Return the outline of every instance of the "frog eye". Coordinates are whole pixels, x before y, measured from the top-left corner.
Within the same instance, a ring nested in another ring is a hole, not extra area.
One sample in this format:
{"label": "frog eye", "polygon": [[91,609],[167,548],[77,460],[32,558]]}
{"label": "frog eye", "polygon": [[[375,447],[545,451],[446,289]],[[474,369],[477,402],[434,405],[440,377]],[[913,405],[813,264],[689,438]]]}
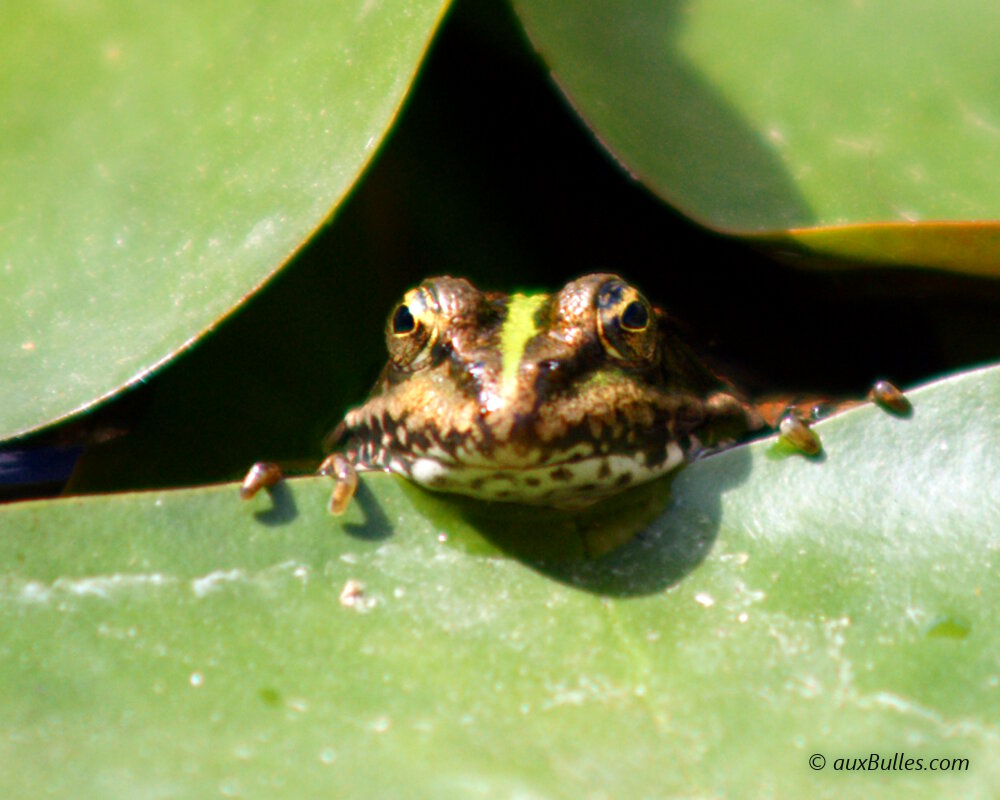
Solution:
{"label": "frog eye", "polygon": [[644,330],[647,326],[649,321],[649,314],[644,304],[638,300],[632,300],[621,313],[620,321],[623,328],[629,331],[636,332]]}
{"label": "frog eye", "polygon": [[398,335],[408,334],[414,331],[416,327],[416,322],[409,308],[406,304],[401,304],[396,310],[391,319],[391,325],[393,334]]}
{"label": "frog eye", "polygon": [[597,324],[598,334],[607,352],[615,358],[626,361],[640,361],[652,359],[656,345],[655,317],[648,301],[633,287],[616,278],[600,286],[595,298],[597,310]]}
{"label": "frog eye", "polygon": [[397,366],[412,369],[419,367],[427,357],[437,337],[436,322],[438,312],[436,300],[424,286],[409,291],[390,316],[386,328],[387,347],[391,358]]}

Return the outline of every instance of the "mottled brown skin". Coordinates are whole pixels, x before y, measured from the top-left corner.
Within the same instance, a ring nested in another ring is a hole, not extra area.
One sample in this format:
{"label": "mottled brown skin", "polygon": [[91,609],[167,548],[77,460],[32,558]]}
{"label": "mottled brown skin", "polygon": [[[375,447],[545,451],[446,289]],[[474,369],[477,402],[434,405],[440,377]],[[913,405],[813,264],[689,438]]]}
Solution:
{"label": "mottled brown skin", "polygon": [[[447,277],[429,279],[417,290],[430,309],[420,321],[427,329],[420,356],[414,359],[412,348],[398,346],[391,322],[387,334],[392,356],[366,404],[347,413],[341,433],[347,442],[347,457],[360,469],[389,469],[413,476],[413,458],[430,451],[447,464],[505,471],[575,463],[594,456],[619,454],[640,460],[637,477],[651,477],[667,459],[669,443],[676,443],[687,459],[707,447],[740,437],[764,424],[749,404],[691,353],[663,312],[651,307],[639,293],[615,275],[594,274],[572,282],[540,304],[535,313],[537,333],[526,340],[514,379],[504,379],[501,331],[508,314],[508,297],[479,291],[466,280]],[[585,490],[602,496],[629,483],[619,471],[597,465],[597,478]],[[640,303],[648,314],[641,331],[624,329],[619,314],[631,302]],[[432,487],[461,491],[445,473],[425,482]],[[567,492],[556,492],[556,504],[565,504]],[[534,497],[502,498],[534,501]]]}
{"label": "mottled brown skin", "polygon": [[[779,426],[785,439],[805,453],[819,452],[819,439],[808,427],[812,407],[805,403],[767,402],[754,406],[696,357],[666,315],[615,274],[591,274],[571,282],[556,294],[526,297],[479,291],[463,278],[433,277],[408,293],[389,318],[385,332],[390,359],[366,403],[348,413],[332,437],[345,448],[326,459],[320,469],[337,480],[330,508],[337,514],[346,508],[357,484],[357,471],[394,471],[428,487],[482,498],[567,507],[586,506],[636,483],[654,479],[707,450],[730,444],[761,428]],[[278,479],[274,465],[258,464],[249,472],[241,493],[247,497]],[[875,396],[887,406],[901,404],[888,383]]]}

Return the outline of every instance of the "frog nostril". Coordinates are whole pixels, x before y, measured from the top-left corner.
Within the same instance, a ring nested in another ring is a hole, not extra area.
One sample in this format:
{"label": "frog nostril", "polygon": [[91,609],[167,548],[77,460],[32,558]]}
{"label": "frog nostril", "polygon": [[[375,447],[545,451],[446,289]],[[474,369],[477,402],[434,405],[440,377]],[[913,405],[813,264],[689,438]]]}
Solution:
{"label": "frog nostril", "polygon": [[556,359],[545,359],[540,361],[536,364],[535,368],[539,377],[542,377],[547,380],[551,380],[557,378],[563,373],[565,364],[561,361]]}

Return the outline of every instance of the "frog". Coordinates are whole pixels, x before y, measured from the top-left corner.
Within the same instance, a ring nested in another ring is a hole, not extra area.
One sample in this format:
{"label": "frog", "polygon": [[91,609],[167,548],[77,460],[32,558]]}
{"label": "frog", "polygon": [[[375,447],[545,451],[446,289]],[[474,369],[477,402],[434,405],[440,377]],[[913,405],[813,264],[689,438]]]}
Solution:
{"label": "frog", "polygon": [[[379,471],[398,474],[432,491],[456,493],[474,498],[572,510],[585,508],[632,487],[667,475],[684,464],[776,428],[792,449],[814,455],[823,447],[810,425],[821,406],[808,400],[755,402],[705,363],[688,342],[677,321],[616,273],[592,273],[571,281],[557,292],[529,294],[481,291],[464,277],[429,277],[407,293],[390,313],[384,330],[389,358],[367,400],[347,413],[329,440],[335,451],[320,464],[319,472],[335,479],[328,510],[343,514],[355,493],[360,472]],[[246,475],[240,494],[247,499],[281,479],[281,469],[273,463],[257,462]],[[890,409],[903,410],[907,400],[891,383],[877,383],[870,397]]]}

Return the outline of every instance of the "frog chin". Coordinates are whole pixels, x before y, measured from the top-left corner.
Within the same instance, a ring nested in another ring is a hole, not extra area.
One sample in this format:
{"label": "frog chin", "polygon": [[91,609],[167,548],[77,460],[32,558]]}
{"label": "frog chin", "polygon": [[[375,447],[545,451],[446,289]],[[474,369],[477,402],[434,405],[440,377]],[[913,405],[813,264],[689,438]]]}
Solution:
{"label": "frog chin", "polygon": [[553,506],[569,509],[585,507],[629,487],[655,479],[674,469],[684,461],[683,451],[677,443],[670,443],[667,448],[666,459],[652,466],[647,465],[643,456],[612,453],[564,460],[548,460],[544,465],[524,466],[505,466],[501,464],[468,464],[425,456],[406,461],[392,458],[386,466],[388,471],[400,474],[429,489],[466,495],[480,499]]}

